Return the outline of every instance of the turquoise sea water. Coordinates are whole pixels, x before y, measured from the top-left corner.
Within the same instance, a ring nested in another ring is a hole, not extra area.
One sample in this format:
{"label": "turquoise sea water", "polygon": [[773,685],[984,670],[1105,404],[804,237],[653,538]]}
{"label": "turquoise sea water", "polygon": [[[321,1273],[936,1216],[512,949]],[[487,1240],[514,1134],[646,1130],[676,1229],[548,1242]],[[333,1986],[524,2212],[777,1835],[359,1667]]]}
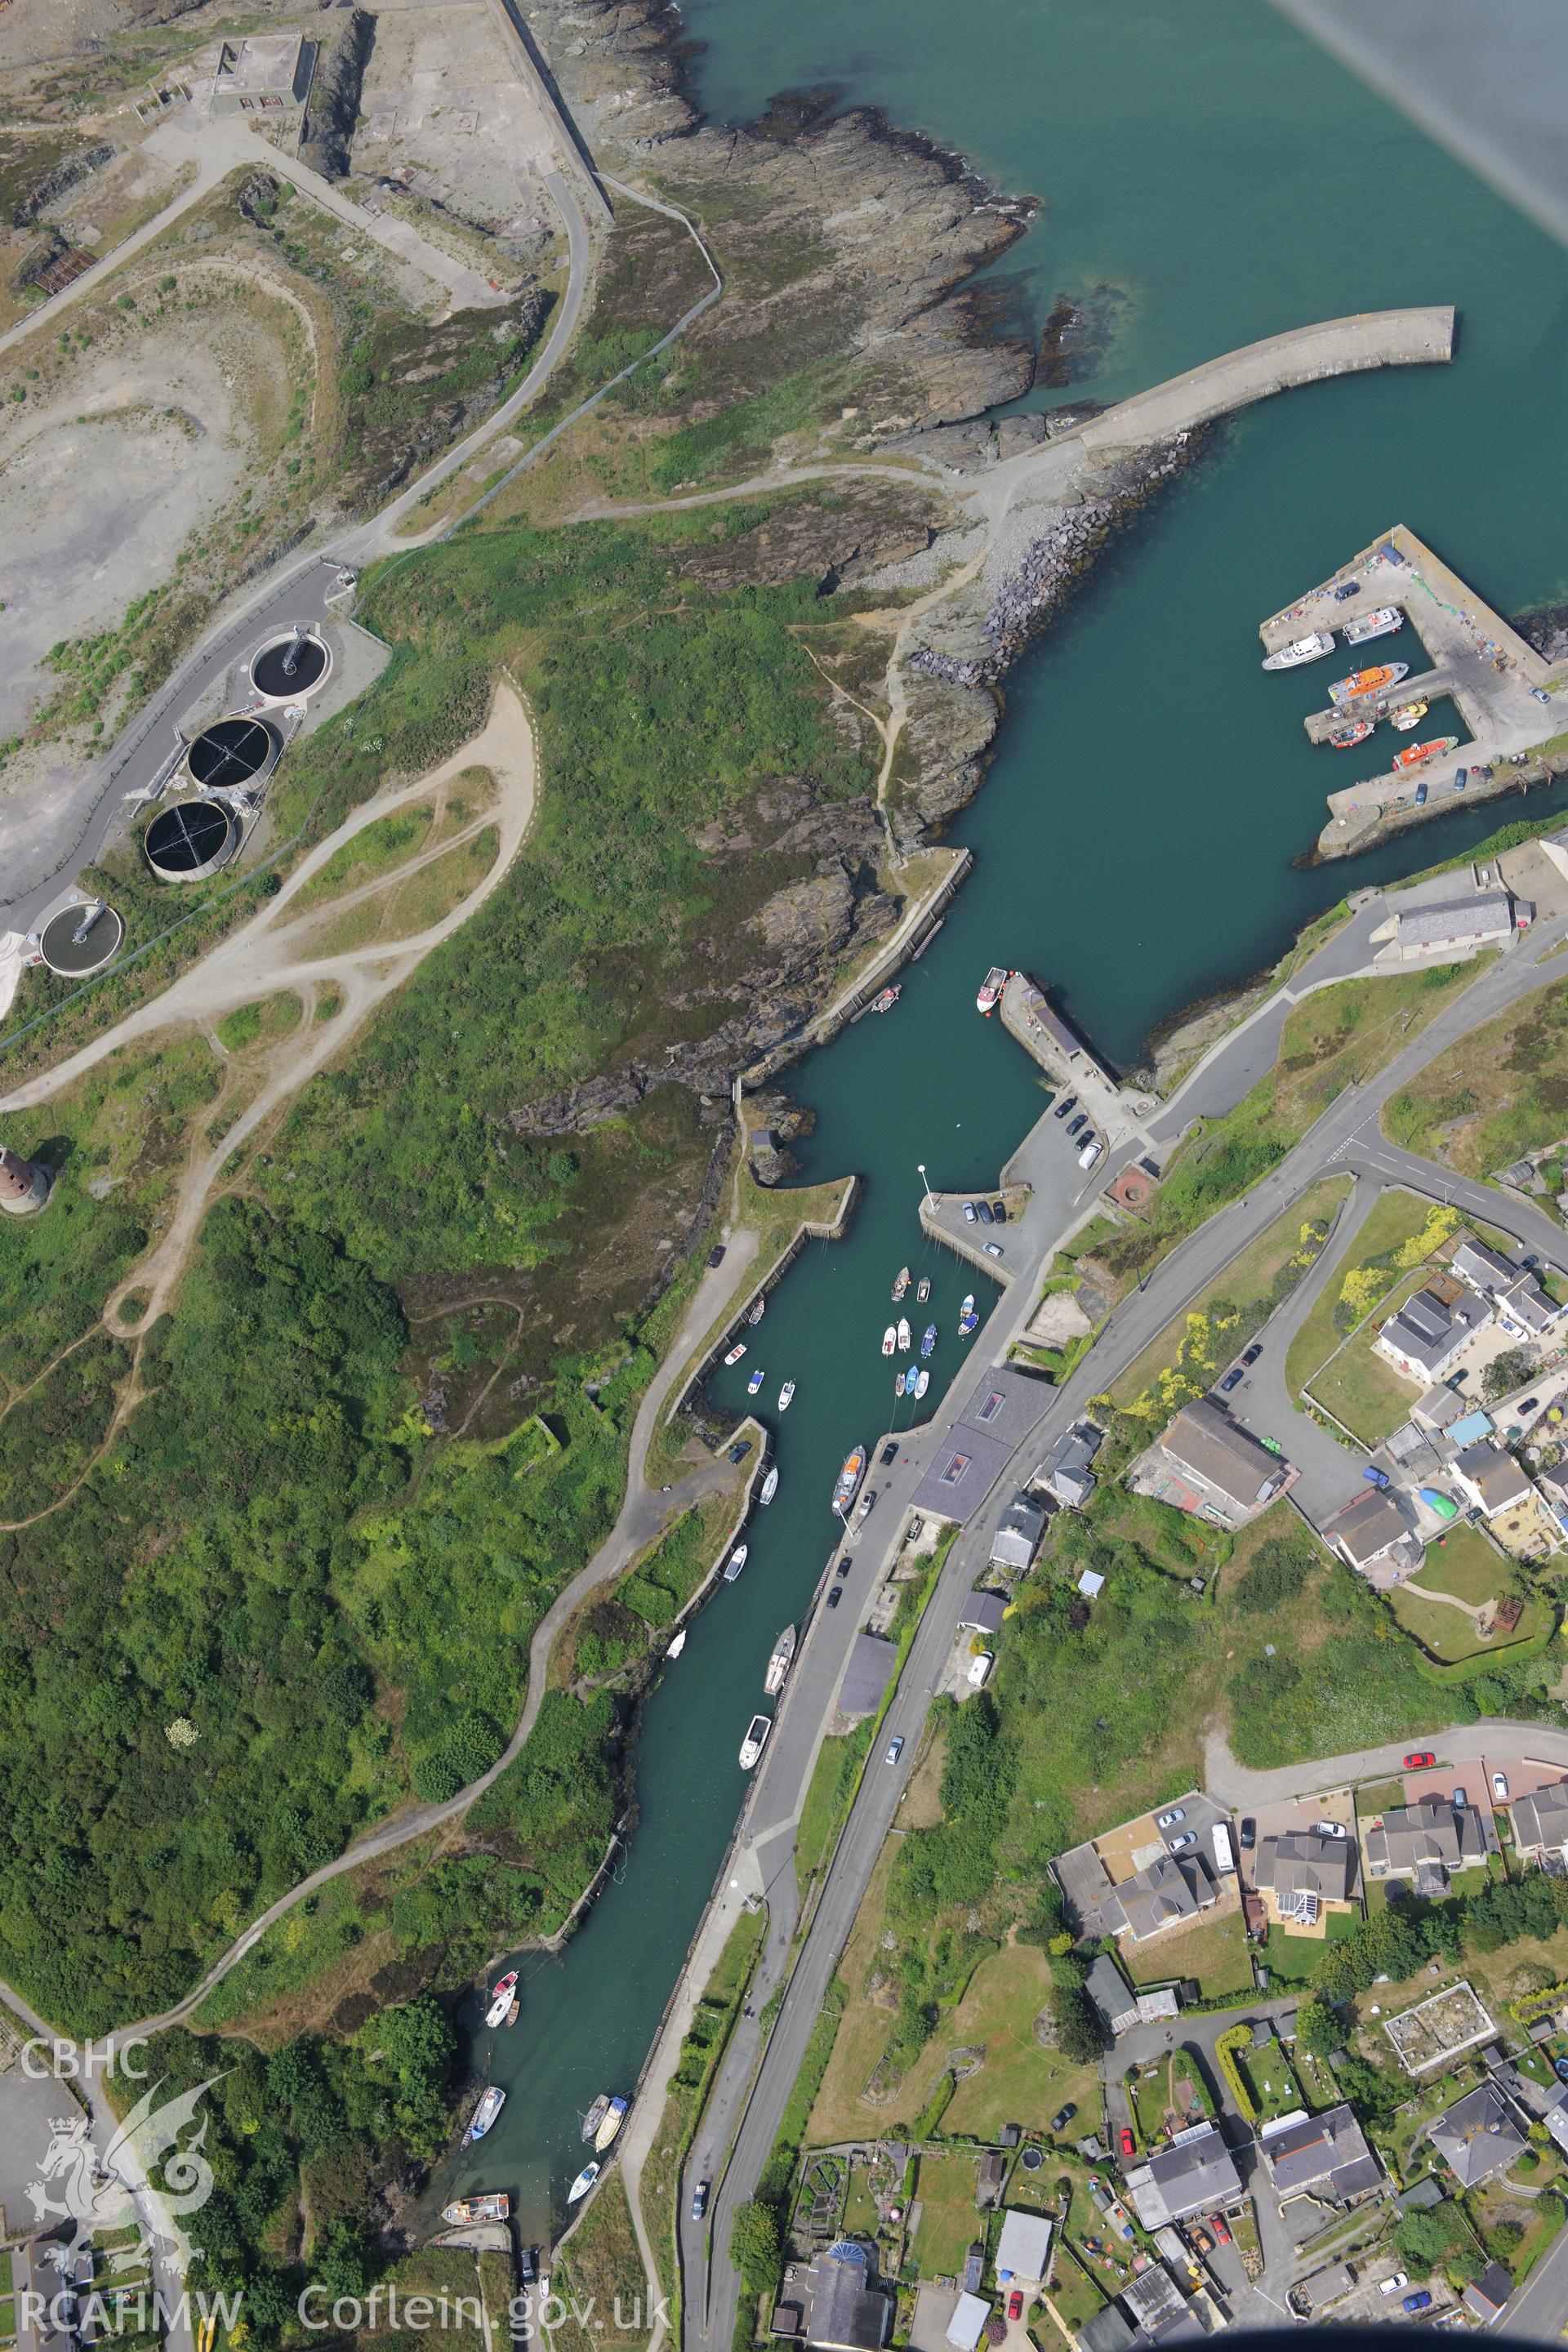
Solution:
{"label": "turquoise sea water", "polygon": [[[542,2236],[583,2158],[574,2119],[599,2089],[630,2087],[726,1846],[743,1784],[735,1756],[775,1633],[800,1611],[832,1546],[826,1496],[846,1447],[890,1425],[894,1399],[878,1346],[898,1265],[920,1265],[918,1160],[940,1186],[990,1182],[1044,1102],[1029,1064],[973,1007],[974,984],[991,961],[1026,966],[1052,986],[1110,1057],[1130,1063],[1152,1024],[1278,956],[1293,930],[1348,888],[1448,856],[1516,813],[1468,810],[1369,858],[1312,871],[1292,865],[1320,830],[1326,790],[1353,778],[1356,756],[1309,748],[1300,720],[1323,699],[1313,673],[1263,677],[1257,624],[1397,520],[1411,525],[1505,613],[1568,595],[1561,384],[1568,379],[1568,263],[1561,250],[1254,0],[976,0],[958,16],[944,1],[687,0],[702,101],[712,114],[745,120],[784,88],[828,83],[964,152],[998,186],[1043,197],[1041,220],[998,267],[1037,326],[1058,294],[1119,289],[1114,338],[1083,392],[1112,399],[1246,341],[1309,320],[1388,304],[1455,302],[1462,319],[1452,368],[1386,372],[1294,392],[1242,416],[1102,562],[1067,617],[1012,673],[997,757],[982,796],[953,827],[977,866],[891,1017],[862,1023],[789,1077],[819,1122],[803,1154],[812,1178],[858,1169],[867,1193],[847,1242],[812,1249],[780,1289],[744,1364],[718,1381],[719,1401],[739,1405],[752,1364],[801,1386],[779,1429],[780,1496],[752,1530],[748,1569],[697,1621],[684,1656],[647,1706],[637,1758],[639,1820],[621,1872],[561,1960],[529,1962],[521,2025],[475,2054],[514,2095],[490,2139],[456,2178],[514,2189],[529,2235]],[[952,1328],[970,1275],[932,1255],[939,1343],[929,1412],[964,1358]],[[1381,650],[1418,659],[1407,634]]]}

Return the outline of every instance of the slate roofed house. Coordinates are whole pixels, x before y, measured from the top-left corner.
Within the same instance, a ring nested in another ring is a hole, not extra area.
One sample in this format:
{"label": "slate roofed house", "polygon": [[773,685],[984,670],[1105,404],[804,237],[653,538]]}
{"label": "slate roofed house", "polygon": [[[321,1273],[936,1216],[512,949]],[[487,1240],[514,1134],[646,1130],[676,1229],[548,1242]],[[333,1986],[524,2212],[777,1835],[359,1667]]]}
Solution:
{"label": "slate roofed house", "polygon": [[1536,1791],[1514,1797],[1510,1809],[1516,1851],[1521,1859],[1549,1853],[1568,1854],[1568,1781],[1559,1781]]}
{"label": "slate roofed house", "polygon": [[993,1634],[1000,1631],[1005,1618],[1006,1603],[1003,1595],[975,1590],[971,1591],[963,1605],[963,1611],[958,1622],[960,1629]]}
{"label": "slate roofed house", "polygon": [[1531,1492],[1531,1482],[1521,1465],[1495,1442],[1488,1441],[1469,1447],[1455,1457],[1452,1474],[1465,1494],[1489,1517],[1524,1501]]}
{"label": "slate roofed house", "polygon": [[1392,1493],[1368,1487],[1338,1513],[1324,1526],[1324,1537],[1352,1569],[1377,1582],[1393,1580],[1421,1567],[1426,1551],[1418,1533],[1408,1524]]}
{"label": "slate roofed house", "polygon": [[1194,1918],[1215,1903],[1219,1893],[1206,1861],[1196,1850],[1180,1856],[1163,1854],[1116,1887],[1126,1932],[1137,1941]]}
{"label": "slate roofed house", "polygon": [[1040,2284],[1047,2274],[1053,2223],[1048,2218],[1009,2209],[1005,2211],[995,2255],[995,2273],[999,2284],[1033,2285]]}
{"label": "slate roofed house", "polygon": [[1508,1287],[1517,1279],[1521,1270],[1518,1265],[1476,1237],[1467,1234],[1458,1240],[1449,1261],[1450,1271],[1487,1297]]}
{"label": "slate roofed house", "polygon": [[1417,1292],[1380,1329],[1373,1348],[1408,1377],[1430,1384],[1444,1380],[1476,1333],[1490,1319],[1490,1309],[1479,1297],[1468,1292],[1447,1306],[1426,1289]]}
{"label": "slate roofed house", "polygon": [[1456,1808],[1447,1794],[1423,1799],[1413,1805],[1388,1810],[1366,1831],[1363,1842],[1368,1870],[1374,1878],[1409,1878],[1423,1894],[1436,1895],[1445,1892],[1447,1876],[1458,1870],[1485,1864],[1488,1845],[1480,1815],[1474,1807]]}
{"label": "slate roofed house", "polygon": [[1514,901],[1507,890],[1476,891],[1464,898],[1426,903],[1396,914],[1396,944],[1401,956],[1443,949],[1475,949],[1510,940],[1514,925]]}
{"label": "slate roofed house", "polygon": [[1291,1476],[1287,1465],[1239,1426],[1223,1408],[1205,1397],[1183,1406],[1158,1441],[1156,1450],[1193,1499],[1184,1507],[1228,1527],[1244,1523],[1283,1490]]}
{"label": "slate roofed house", "polygon": [[1528,2144],[1526,2132],[1511,2102],[1494,2079],[1489,2078],[1441,2114],[1429,2127],[1428,2137],[1436,2150],[1464,2188],[1475,2187],[1510,2168]]}
{"label": "slate roofed house", "polygon": [[1532,1273],[1525,1272],[1496,1297],[1496,1306],[1500,1318],[1513,1320],[1533,1338],[1543,1336],[1563,1313]]}
{"label": "slate roofed house", "polygon": [[1509,2301],[1513,2289],[1513,2283],[1509,2272],[1496,2260],[1489,2262],[1479,2279],[1466,2285],[1462,2300],[1467,2309],[1483,2325],[1492,2325]]}
{"label": "slate roofed house", "polygon": [[889,2336],[894,2307],[891,2296],[876,2284],[868,2249],[852,2241],[838,2242],[817,2257],[807,2273],[812,2293],[806,2341],[829,2352],[880,2352]]}
{"label": "slate roofed house", "polygon": [[1242,2193],[1240,2178],[1229,2151],[1212,2122],[1193,2128],[1126,2174],[1127,2196],[1149,2230],[1231,2204]]}
{"label": "slate roofed house", "polygon": [[1114,1962],[1103,1952],[1090,1963],[1083,1989],[1113,2037],[1138,2021],[1137,1997],[1132,1993]]}
{"label": "slate roofed house", "polygon": [[991,1564],[1025,1571],[1031,1568],[1046,1525],[1046,1513],[1041,1505],[1024,1493],[1016,1493],[999,1518],[988,1557]]}
{"label": "slate roofed house", "polygon": [[1103,1441],[1103,1432],[1091,1423],[1081,1420],[1058,1436],[1047,1449],[1037,1470],[1036,1480],[1064,1505],[1072,1507],[1082,1507],[1094,1489],[1095,1481],[1090,1465]]}
{"label": "slate roofed house", "polygon": [[1280,2201],[1307,2192],[1348,2202],[1375,2188],[1382,2179],[1381,2169],[1347,2104],[1319,2116],[1279,2122],[1267,2127],[1259,2144]]}
{"label": "slate roofed house", "polygon": [[1323,1903],[1349,1903],[1355,1889],[1358,1851],[1353,1838],[1330,1838],[1307,1830],[1267,1837],[1260,1842],[1254,1862],[1254,1879],[1258,1890],[1272,1893],[1279,1916],[1313,1925]]}

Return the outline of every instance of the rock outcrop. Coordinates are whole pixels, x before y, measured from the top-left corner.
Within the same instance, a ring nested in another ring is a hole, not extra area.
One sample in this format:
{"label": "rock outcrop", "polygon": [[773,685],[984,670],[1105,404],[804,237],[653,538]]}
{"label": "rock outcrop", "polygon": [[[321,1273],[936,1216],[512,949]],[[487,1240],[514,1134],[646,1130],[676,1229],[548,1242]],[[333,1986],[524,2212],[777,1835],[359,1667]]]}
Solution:
{"label": "rock outcrop", "polygon": [[349,173],[351,146],[357,120],[362,82],[374,40],[375,20],[367,11],[341,0],[321,23],[318,55],[300,152],[301,160],[330,179],[342,178]]}

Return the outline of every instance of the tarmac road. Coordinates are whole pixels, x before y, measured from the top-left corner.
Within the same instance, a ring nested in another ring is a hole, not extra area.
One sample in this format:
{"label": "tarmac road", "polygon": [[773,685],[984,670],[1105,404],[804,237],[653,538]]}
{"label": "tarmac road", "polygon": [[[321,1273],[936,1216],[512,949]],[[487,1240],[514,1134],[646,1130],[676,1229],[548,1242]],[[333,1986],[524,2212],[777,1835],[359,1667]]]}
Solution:
{"label": "tarmac road", "polygon": [[[876,1859],[894,1820],[937,1676],[956,1635],[958,1612],[986,1556],[997,1497],[1030,1475],[1044,1446],[1124,1371],[1168,1323],[1321,1175],[1341,1167],[1457,1202],[1568,1269],[1568,1238],[1551,1218],[1384,1142],[1377,1123],[1383,1106],[1423,1067],[1459,1037],[1550,979],[1542,960],[1568,939],[1568,917],[1542,924],[1483,973],[1378,1075],[1342,1094],[1268,1179],[1186,1238],[1116,1310],[1088,1357],[1061,1390],[1043,1388],[1041,1412],[969,1528],[958,1538],[930,1601],[887,1716],[880,1750],[869,1761],[766,2048],[759,2061],[757,2019],[743,2020],[720,2070],[682,2189],[680,2240],[686,2291],[682,2331],[687,2346],[729,2347],[736,2311],[737,2280],[727,2253],[733,2211],[754,2192]],[[784,1973],[794,1923],[793,1876],[784,1829],[791,1824],[822,1727],[798,1706],[757,1790],[750,1842],[770,1845],[769,1889],[778,1902],[752,2005],[759,2010]],[[878,1507],[882,1527],[899,1529],[919,1478],[946,1431],[935,1424],[903,1450]],[[996,1361],[1032,1304],[1032,1283],[1018,1282],[1007,1297],[1014,1310],[992,1353]],[[717,2181],[708,2222],[690,2221],[690,2188],[699,2178]],[[1250,1054],[1228,1055],[1235,1101],[1249,1084]],[[897,1766],[882,1761],[888,1740],[901,1734],[907,1746]],[[851,1581],[861,1605],[872,1580],[863,1565]],[[1346,1455],[1345,1499],[1355,1490],[1355,1461]],[[843,1610],[845,1649],[859,1612]],[[953,1413],[961,1412],[972,1391],[954,1388]]]}

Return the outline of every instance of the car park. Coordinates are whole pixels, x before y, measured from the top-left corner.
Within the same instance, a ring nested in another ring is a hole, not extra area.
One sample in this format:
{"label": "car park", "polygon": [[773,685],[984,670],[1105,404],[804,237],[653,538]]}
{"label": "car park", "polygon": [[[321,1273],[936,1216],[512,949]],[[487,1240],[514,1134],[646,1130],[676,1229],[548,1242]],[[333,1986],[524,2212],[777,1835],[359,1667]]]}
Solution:
{"label": "car park", "polygon": [[1076,2116],[1077,2108],[1075,2104],[1068,2103],[1051,2118],[1049,2128],[1053,2133],[1060,2133]]}
{"label": "car park", "polygon": [[1184,1807],[1175,1807],[1168,1810],[1156,1817],[1156,1826],[1165,1829],[1176,1826],[1185,1820],[1185,1811]]}
{"label": "car park", "polygon": [[1022,2318],[1024,2306],[1024,2296],[1021,2290],[1014,2289],[1009,2297],[1006,2308],[1008,2322],[1016,2323]]}
{"label": "car park", "polygon": [[899,1441],[894,1439],[889,1441],[882,1447],[879,1459],[881,1466],[887,1466],[895,1461],[899,1449]]}
{"label": "car park", "polygon": [[977,1206],[973,1201],[965,1201],[963,1205],[963,1215],[965,1222],[972,1224],[976,1222],[978,1214]]}
{"label": "car park", "polygon": [[1002,1246],[993,1240],[984,1244],[984,1253],[988,1256],[998,1259],[1002,1257],[1004,1254]]}
{"label": "car park", "polygon": [[1509,1801],[1510,1789],[1507,1774],[1500,1770],[1492,1774],[1492,1786],[1494,1800],[1500,1802]]}
{"label": "car park", "polygon": [[900,1735],[894,1738],[890,1742],[886,1752],[885,1761],[890,1765],[897,1763],[905,1747],[905,1738]]}
{"label": "car park", "polygon": [[1256,1844],[1256,1822],[1252,1817],[1243,1817],[1239,1824],[1239,1841],[1242,1851],[1252,1852]]}
{"label": "car park", "polygon": [[711,2185],[710,2180],[701,2180],[697,2183],[693,2193],[691,2208],[691,2217],[694,2221],[701,2221],[706,2213]]}
{"label": "car park", "polygon": [[1405,1755],[1403,1760],[1403,1769],[1409,1770],[1428,1769],[1435,1766],[1436,1760],[1434,1753],[1430,1751],[1418,1751]]}
{"label": "car park", "polygon": [[1066,1132],[1070,1137],[1074,1137],[1083,1129],[1088,1124],[1087,1115],[1080,1112],[1069,1121]]}
{"label": "car park", "polygon": [[1408,2274],[1402,2271],[1397,2271],[1389,2277],[1379,2282],[1379,2292],[1385,2295],[1393,2294],[1409,2285]]}
{"label": "car park", "polygon": [[1173,1853],[1180,1853],[1196,1844],[1196,1832],[1189,1831],[1181,1833],[1168,1841],[1169,1851]]}
{"label": "car park", "polygon": [[1118,2140],[1120,2157],[1124,2163],[1136,2156],[1136,2142],[1132,2131],[1125,2126],[1120,2128]]}
{"label": "car park", "polygon": [[990,1227],[994,1222],[994,1211],[989,1202],[983,1200],[976,1203],[978,1218],[981,1223]]}
{"label": "car park", "polygon": [[1059,1119],[1067,1118],[1077,1107],[1077,1096],[1068,1095],[1055,1108],[1054,1116]]}
{"label": "car park", "polygon": [[1219,1392],[1223,1394],[1231,1392],[1239,1385],[1245,1376],[1244,1369],[1237,1365],[1226,1372],[1218,1384]]}

